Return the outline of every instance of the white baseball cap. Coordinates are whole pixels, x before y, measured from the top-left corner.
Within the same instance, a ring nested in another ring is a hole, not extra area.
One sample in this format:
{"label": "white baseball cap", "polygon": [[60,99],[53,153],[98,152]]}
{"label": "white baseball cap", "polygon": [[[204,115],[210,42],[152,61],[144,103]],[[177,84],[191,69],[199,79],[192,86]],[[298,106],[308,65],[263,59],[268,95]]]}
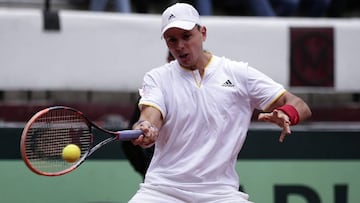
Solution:
{"label": "white baseball cap", "polygon": [[174,28],[174,27],[186,30],[190,30],[194,28],[195,25],[201,25],[200,17],[198,12],[192,5],[185,3],[177,3],[167,8],[162,14],[162,20],[161,35],[163,35],[165,31],[169,29],[170,28]]}

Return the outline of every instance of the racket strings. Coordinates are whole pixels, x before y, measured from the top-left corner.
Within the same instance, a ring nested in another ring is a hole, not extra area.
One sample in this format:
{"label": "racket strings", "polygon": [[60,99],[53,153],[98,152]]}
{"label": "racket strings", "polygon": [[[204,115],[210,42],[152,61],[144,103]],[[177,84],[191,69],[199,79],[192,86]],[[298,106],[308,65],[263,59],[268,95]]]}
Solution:
{"label": "racket strings", "polygon": [[25,149],[27,158],[34,168],[42,172],[53,173],[62,171],[67,169],[72,165],[77,163],[68,163],[62,159],[62,149],[69,144],[76,144],[80,149],[82,158],[86,154],[92,142],[92,135],[90,127],[84,118],[77,112],[58,110],[53,110],[43,114],[35,120],[28,131]]}

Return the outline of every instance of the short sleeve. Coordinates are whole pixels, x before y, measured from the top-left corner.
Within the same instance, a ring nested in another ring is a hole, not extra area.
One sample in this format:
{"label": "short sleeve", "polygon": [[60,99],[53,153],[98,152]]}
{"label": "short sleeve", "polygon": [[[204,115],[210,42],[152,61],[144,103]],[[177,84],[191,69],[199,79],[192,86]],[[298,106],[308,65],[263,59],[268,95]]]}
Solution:
{"label": "short sleeve", "polygon": [[263,110],[265,109],[278,99],[286,90],[284,89],[283,85],[279,84],[263,73],[252,67],[248,66],[247,69],[247,76],[248,74],[247,85],[248,91],[251,98],[252,104],[253,104],[255,108]]}
{"label": "short sleeve", "polygon": [[156,79],[156,77],[154,77],[153,72],[148,72],[144,77],[144,79],[143,84],[141,89],[139,89],[139,93],[141,97],[139,104],[140,109],[141,109],[143,105],[151,106],[159,110],[164,118],[165,118],[166,112],[164,97],[163,93]]}

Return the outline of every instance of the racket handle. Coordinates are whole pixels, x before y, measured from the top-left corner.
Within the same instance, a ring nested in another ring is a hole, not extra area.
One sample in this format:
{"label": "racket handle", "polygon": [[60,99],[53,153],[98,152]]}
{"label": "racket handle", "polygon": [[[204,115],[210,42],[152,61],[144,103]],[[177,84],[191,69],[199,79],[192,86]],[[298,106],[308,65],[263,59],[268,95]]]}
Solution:
{"label": "racket handle", "polygon": [[119,135],[118,133],[118,140],[129,140],[137,138],[143,133],[142,130],[121,130],[123,131],[118,131]]}

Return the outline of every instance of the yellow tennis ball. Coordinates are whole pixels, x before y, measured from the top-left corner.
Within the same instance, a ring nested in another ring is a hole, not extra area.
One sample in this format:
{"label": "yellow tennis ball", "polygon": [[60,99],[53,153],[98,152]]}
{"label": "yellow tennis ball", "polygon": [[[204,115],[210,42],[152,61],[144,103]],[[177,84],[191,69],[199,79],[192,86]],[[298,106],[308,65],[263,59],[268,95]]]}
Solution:
{"label": "yellow tennis ball", "polygon": [[67,162],[72,163],[76,161],[80,158],[81,152],[80,148],[76,145],[74,144],[70,144],[63,148],[62,155],[63,160],[65,160]]}

